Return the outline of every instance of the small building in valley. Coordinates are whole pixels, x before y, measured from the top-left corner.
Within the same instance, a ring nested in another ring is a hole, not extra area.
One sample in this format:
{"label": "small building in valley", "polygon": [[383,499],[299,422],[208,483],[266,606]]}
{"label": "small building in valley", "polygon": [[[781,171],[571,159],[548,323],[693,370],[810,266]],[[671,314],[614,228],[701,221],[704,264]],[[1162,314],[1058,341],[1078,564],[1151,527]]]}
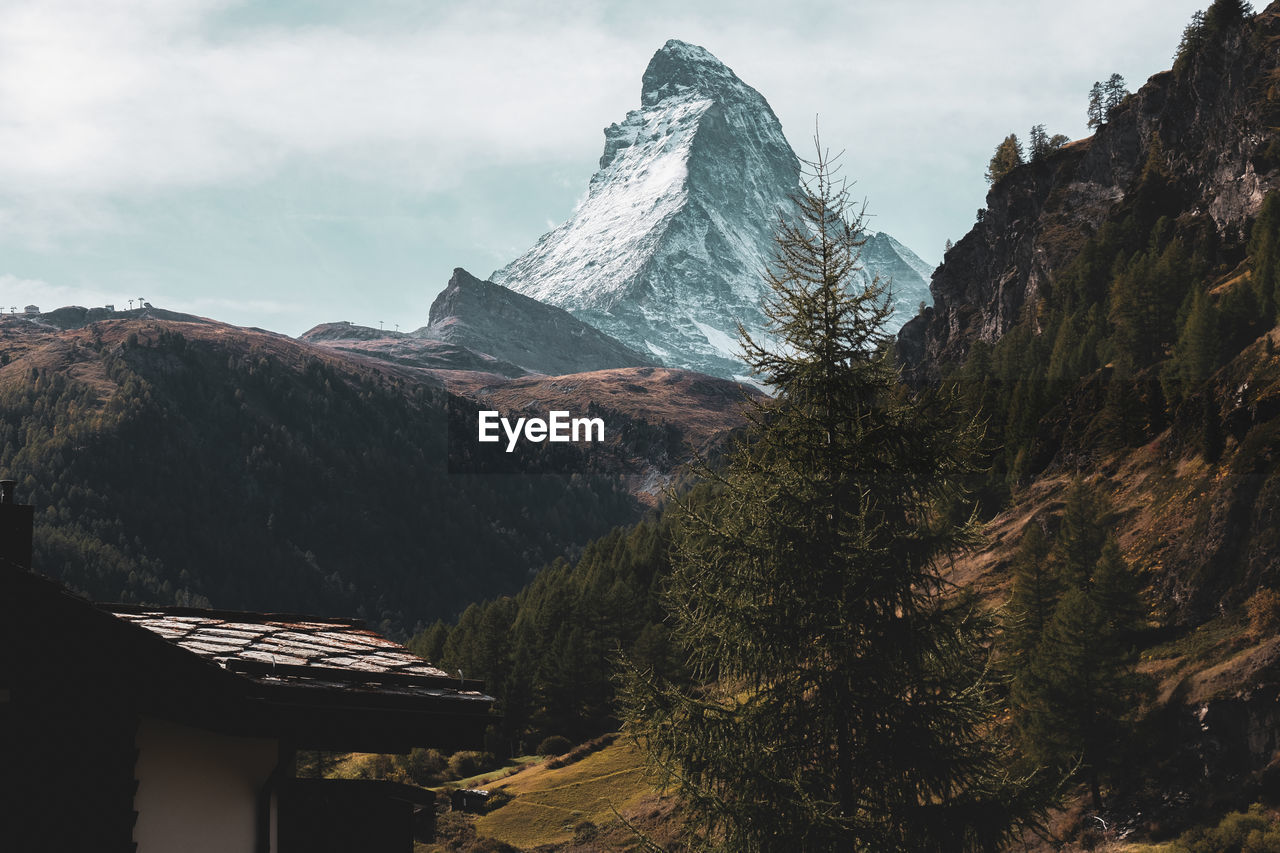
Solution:
{"label": "small building in valley", "polygon": [[415,827],[431,821],[432,794],[413,787],[384,782],[295,779],[297,750],[404,752],[417,745],[448,750],[481,747],[492,701],[479,684],[450,676],[354,621],[278,614],[94,604],[30,569],[32,511],[12,502],[12,483],[0,487],[0,631],[0,768],[8,800],[0,815],[0,835],[13,850],[270,853],[277,851],[412,851]]}

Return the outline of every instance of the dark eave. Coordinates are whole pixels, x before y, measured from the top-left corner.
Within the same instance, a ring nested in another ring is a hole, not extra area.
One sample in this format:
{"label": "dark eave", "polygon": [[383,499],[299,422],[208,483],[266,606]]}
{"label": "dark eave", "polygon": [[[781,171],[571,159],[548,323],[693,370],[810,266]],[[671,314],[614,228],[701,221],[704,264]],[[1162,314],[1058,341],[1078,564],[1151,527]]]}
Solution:
{"label": "dark eave", "polygon": [[92,604],[35,572],[0,565],[0,598],[7,606],[0,663],[0,685],[28,695],[40,695],[51,713],[73,719],[88,704],[107,705],[230,734],[276,738],[304,748],[400,753],[416,746],[451,749],[480,747],[493,701],[478,682],[456,679],[354,621],[276,614]]}

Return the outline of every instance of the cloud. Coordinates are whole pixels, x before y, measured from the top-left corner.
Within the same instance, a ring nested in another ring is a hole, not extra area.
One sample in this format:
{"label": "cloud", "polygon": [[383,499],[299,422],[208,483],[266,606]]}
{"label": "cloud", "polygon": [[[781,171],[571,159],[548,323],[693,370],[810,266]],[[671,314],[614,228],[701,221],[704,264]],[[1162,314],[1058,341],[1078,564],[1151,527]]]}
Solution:
{"label": "cloud", "polygon": [[[642,65],[667,36],[702,42],[770,98],[800,149],[818,112],[831,132],[870,158],[923,152],[943,124],[967,132],[1039,109],[1059,113],[1068,90],[1082,103],[1089,79],[1110,72],[1151,21],[1172,19],[1152,0],[1084,6],[1041,2],[1011,7],[1004,3],[808,4],[783,12],[776,4],[570,3],[550,11],[541,4],[494,2],[423,6],[396,2],[360,4],[359,13],[254,19],[255,6],[218,0],[17,0],[0,6],[0,180],[13,192],[132,193],[261,180],[300,159],[324,163],[326,169],[413,183],[425,191],[450,186],[492,163],[531,163],[589,156],[600,147],[599,129],[636,103]],[[1079,119],[1068,133],[1084,132]]]}
{"label": "cloud", "polygon": [[[540,38],[551,23],[509,20],[505,29],[488,25],[481,17],[396,31],[352,31],[325,23],[239,28],[219,37],[214,24],[229,4],[210,2],[123,2],[88,4],[72,0],[6,4],[0,15],[0,180],[18,190],[82,193],[133,192],[255,180],[300,157],[328,160],[334,169],[386,171],[392,164],[427,187],[453,182],[459,173],[495,161],[553,158],[584,141],[572,114],[604,110],[616,85],[637,71],[608,61],[616,51],[613,37],[566,22],[555,23],[552,38]],[[546,114],[549,94],[558,107]]]}
{"label": "cloud", "polygon": [[95,307],[113,303],[121,309],[127,306],[127,299],[137,297],[108,292],[91,287],[70,286],[22,277],[9,273],[0,274],[0,312],[8,312],[15,307],[19,313],[29,304],[34,304],[46,311],[69,305],[78,305],[86,307]]}
{"label": "cloud", "polygon": [[704,45],[768,98],[796,150],[805,155],[816,115],[828,146],[846,150],[846,174],[870,203],[871,221],[931,260],[968,229],[987,192],[982,172],[998,140],[1038,123],[1073,136],[1084,135],[1084,106],[1089,84],[1119,70],[1134,88],[1167,65],[1183,25],[1203,0],[1085,0],[1081,3],[917,0],[911,3],[746,0],[732,3],[476,0],[460,3],[391,0],[252,3],[235,0],[0,0],[0,246],[9,270],[49,281],[101,283],[103,290],[43,301],[120,301],[115,284],[179,302],[183,296],[215,292],[232,300],[206,311],[262,326],[290,313],[285,305],[250,302],[263,293],[308,304],[340,302],[352,280],[386,312],[460,262],[481,273],[507,262],[571,212],[601,154],[601,129],[638,105],[641,73],[654,50],[672,36]]}

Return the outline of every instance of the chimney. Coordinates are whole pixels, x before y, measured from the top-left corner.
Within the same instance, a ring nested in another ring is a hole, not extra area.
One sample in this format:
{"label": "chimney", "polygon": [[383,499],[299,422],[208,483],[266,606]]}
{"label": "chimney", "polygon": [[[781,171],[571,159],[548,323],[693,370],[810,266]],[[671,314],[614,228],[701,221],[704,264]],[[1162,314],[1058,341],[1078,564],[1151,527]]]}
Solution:
{"label": "chimney", "polygon": [[14,504],[15,480],[0,480],[0,566],[7,564],[15,564],[26,569],[31,569],[32,555],[33,506]]}

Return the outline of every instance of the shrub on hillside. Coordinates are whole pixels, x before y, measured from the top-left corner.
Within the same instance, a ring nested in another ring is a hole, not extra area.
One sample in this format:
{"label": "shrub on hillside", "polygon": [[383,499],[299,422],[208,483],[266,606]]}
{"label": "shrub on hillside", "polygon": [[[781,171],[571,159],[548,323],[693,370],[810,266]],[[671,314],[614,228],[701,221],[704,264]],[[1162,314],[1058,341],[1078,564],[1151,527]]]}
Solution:
{"label": "shrub on hillside", "polygon": [[1280,593],[1273,589],[1264,588],[1257,591],[1249,599],[1246,604],[1249,619],[1250,633],[1253,637],[1258,639],[1274,635],[1280,628]]}
{"label": "shrub on hillside", "polygon": [[537,754],[544,756],[557,756],[562,755],[570,750],[573,746],[569,739],[561,735],[553,735],[542,740],[539,744],[536,750]]}
{"label": "shrub on hillside", "polygon": [[448,767],[451,774],[456,778],[466,778],[496,768],[499,763],[495,756],[490,753],[484,753],[476,751],[460,751],[452,755],[448,761]]}

